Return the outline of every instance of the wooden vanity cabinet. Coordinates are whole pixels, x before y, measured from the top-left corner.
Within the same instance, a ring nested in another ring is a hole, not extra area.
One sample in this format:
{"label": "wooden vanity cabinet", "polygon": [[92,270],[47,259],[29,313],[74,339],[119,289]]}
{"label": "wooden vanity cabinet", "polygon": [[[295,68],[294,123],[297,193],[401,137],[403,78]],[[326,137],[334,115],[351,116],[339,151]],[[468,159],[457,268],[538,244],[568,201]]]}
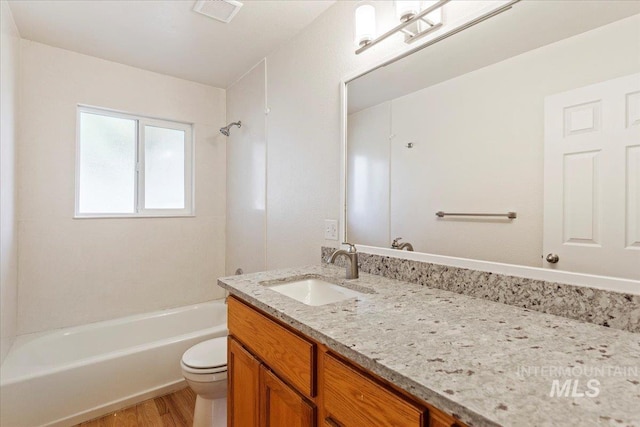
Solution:
{"label": "wooden vanity cabinet", "polygon": [[452,417],[400,390],[341,356],[333,354],[323,345],[318,343],[234,297],[229,297],[228,302],[228,326],[229,330],[228,363],[228,427],[388,427],[466,427]]}
{"label": "wooden vanity cabinet", "polygon": [[229,334],[242,343],[253,354],[282,378],[303,394],[311,399],[315,394],[315,373],[314,364],[316,349],[316,344],[312,341],[291,330],[277,321],[270,318],[253,308],[234,298],[228,298],[228,324]]}
{"label": "wooden vanity cabinet", "polygon": [[229,331],[228,346],[228,427],[313,427],[317,424],[316,405],[313,399],[316,393],[315,386],[315,370],[316,344],[266,315],[234,298],[228,298],[228,327]]}
{"label": "wooden vanity cabinet", "polygon": [[228,337],[228,426],[234,426],[238,427],[253,426],[311,427],[315,426],[315,406],[309,402],[293,388],[281,380],[262,363],[250,353],[233,337]]}

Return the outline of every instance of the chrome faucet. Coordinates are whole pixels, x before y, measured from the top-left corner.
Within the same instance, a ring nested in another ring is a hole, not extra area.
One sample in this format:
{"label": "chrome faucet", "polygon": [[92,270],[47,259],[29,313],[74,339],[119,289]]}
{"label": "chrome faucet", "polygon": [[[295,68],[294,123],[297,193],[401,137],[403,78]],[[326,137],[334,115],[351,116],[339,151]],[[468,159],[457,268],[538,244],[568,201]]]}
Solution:
{"label": "chrome faucet", "polygon": [[402,243],[398,242],[403,238],[401,237],[397,237],[397,238],[393,240],[391,247],[393,249],[404,250],[406,247],[407,251],[414,251],[414,249],[411,243],[406,242]]}
{"label": "chrome faucet", "polygon": [[358,254],[355,245],[346,242],[342,243],[349,246],[347,250],[340,249],[333,252],[326,262],[331,263],[335,263],[336,258],[342,255],[346,257],[350,261],[346,268],[346,279],[356,279],[359,277],[358,262]]}

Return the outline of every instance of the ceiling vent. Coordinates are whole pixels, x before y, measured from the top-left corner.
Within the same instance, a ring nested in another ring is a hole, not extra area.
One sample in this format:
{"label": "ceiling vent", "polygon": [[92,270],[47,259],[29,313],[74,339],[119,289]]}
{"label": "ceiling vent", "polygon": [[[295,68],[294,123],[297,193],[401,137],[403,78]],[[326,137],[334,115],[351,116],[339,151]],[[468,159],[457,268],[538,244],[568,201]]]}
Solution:
{"label": "ceiling vent", "polygon": [[232,0],[197,0],[193,8],[194,11],[209,17],[228,24],[238,12],[243,5],[240,1]]}

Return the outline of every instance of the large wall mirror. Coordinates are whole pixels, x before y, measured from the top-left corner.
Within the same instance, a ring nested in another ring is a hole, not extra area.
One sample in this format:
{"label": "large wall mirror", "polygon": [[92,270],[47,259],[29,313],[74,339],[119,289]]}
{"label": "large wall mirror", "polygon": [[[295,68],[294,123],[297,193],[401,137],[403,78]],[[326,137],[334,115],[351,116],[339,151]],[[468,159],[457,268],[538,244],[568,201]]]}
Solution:
{"label": "large wall mirror", "polygon": [[[524,0],[514,4],[512,9],[394,62],[361,75],[347,83],[346,235],[350,243],[403,250],[455,257],[640,280],[640,1],[548,1]],[[412,246],[392,245],[398,237]],[[473,214],[500,214],[495,216],[477,216]]]}

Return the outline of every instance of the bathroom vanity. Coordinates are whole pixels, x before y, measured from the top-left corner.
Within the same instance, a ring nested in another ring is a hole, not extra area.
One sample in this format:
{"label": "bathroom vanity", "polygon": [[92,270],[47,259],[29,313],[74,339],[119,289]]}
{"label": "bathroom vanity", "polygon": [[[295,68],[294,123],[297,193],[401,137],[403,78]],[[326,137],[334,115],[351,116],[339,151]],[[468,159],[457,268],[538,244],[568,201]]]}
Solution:
{"label": "bathroom vanity", "polygon": [[[365,273],[357,280],[345,280],[343,268],[323,265],[273,271],[219,279],[219,284],[231,293],[228,304],[229,350],[229,426],[273,425],[304,426],[396,426],[595,425],[640,425],[640,385],[638,377],[597,375],[597,395],[589,395],[586,385],[593,371],[571,378],[575,394],[550,397],[554,380],[566,378],[550,376],[545,367],[570,368],[583,366],[595,368],[640,366],[640,339],[634,334]],[[270,289],[276,285],[314,277],[349,288],[361,295],[330,304],[311,306]]]}
{"label": "bathroom vanity", "polygon": [[229,300],[229,404],[228,417],[230,426],[307,426],[324,425],[332,427],[339,426],[420,426],[451,427],[464,425],[453,417],[417,399],[390,383],[385,381],[319,343],[236,298],[232,296]]}

